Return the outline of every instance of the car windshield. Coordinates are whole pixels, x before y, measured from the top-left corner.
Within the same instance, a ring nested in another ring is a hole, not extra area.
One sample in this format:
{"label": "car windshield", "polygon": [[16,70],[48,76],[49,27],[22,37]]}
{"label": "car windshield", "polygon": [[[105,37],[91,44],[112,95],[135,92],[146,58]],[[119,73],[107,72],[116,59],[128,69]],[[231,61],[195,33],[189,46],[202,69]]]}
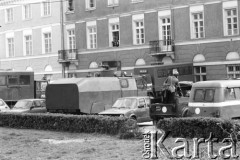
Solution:
{"label": "car windshield", "polygon": [[135,108],[133,107],[137,106],[137,100],[134,98],[125,98],[123,99],[119,99],[114,103],[113,108]]}
{"label": "car windshield", "polygon": [[4,106],[5,104],[3,100],[0,100],[0,106]]}
{"label": "car windshield", "polygon": [[18,101],[15,105],[14,108],[19,109],[29,109],[31,107],[32,103],[31,101],[25,100],[20,100],[22,101]]}

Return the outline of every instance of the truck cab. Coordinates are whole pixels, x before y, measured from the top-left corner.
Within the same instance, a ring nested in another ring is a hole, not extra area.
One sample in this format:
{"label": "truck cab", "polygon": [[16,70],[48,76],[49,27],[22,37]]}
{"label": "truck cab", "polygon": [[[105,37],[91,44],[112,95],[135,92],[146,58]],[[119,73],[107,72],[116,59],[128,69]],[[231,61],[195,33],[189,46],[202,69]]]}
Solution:
{"label": "truck cab", "polygon": [[[160,119],[172,117],[186,117],[187,115],[188,109],[189,95],[191,95],[187,92],[190,92],[191,88],[193,83],[189,81],[181,81],[183,82],[179,82],[182,92],[183,96],[181,97],[180,97],[177,95],[175,95],[175,103],[165,102],[163,98],[156,98],[151,100],[151,104],[149,113],[151,118],[155,124],[159,119]],[[164,91],[161,93],[164,94]]]}
{"label": "truck cab", "polygon": [[188,103],[189,97],[177,97],[176,99],[176,103],[162,103],[157,99],[155,99],[151,101],[150,112],[150,116],[154,123],[155,123],[160,119],[174,117],[185,117],[186,115]]}

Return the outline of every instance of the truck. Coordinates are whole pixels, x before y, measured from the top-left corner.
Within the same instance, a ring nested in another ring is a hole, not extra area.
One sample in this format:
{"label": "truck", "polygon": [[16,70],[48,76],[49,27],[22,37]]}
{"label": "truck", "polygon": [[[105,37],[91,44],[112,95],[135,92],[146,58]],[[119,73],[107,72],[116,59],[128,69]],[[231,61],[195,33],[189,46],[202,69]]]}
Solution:
{"label": "truck", "polygon": [[[150,110],[149,112],[150,116],[154,123],[155,123],[160,119],[170,117],[183,117],[187,115],[187,109],[189,97],[189,93],[191,89],[191,87],[194,81],[193,67],[193,63],[176,63],[172,64],[164,65],[142,66],[136,67],[134,70],[134,75],[138,75],[146,78],[148,89],[148,95],[149,95],[155,98],[151,100]],[[183,93],[183,97],[177,97],[176,103],[167,103],[165,102],[163,97],[164,91],[163,84],[167,77],[168,77],[169,73],[173,71],[173,69],[175,69],[179,72],[179,76],[178,78],[180,82],[180,87]]]}
{"label": "truck", "polygon": [[43,87],[40,86],[46,86],[49,82],[45,80],[34,80],[34,72],[30,71],[20,71],[4,70],[0,70],[0,98],[4,100],[10,108],[12,108],[18,100],[23,99],[43,98],[44,98],[45,91]]}
{"label": "truck", "polygon": [[47,85],[46,90],[46,107],[48,112],[55,113],[61,113],[84,114],[96,114],[104,110],[109,109],[116,100],[121,97],[138,96],[147,96],[147,91],[144,84],[137,84],[136,77],[85,77],[83,78],[69,78],[56,80]]}

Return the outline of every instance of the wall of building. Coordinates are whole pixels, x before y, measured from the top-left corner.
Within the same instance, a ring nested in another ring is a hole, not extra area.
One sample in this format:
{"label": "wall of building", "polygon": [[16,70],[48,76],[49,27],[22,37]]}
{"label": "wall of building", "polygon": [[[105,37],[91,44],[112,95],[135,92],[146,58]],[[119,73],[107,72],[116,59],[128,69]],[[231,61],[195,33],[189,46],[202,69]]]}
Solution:
{"label": "wall of building", "polygon": [[[46,74],[53,74],[52,78],[58,78],[62,71],[61,64],[58,63],[58,52],[61,48],[60,10],[60,2],[51,2],[51,12],[50,16],[43,17],[41,12],[42,8],[42,4],[41,1],[36,2],[31,0],[27,1],[16,1],[11,3],[16,3],[20,5],[8,4],[10,5],[2,5],[0,8],[0,20],[1,24],[0,31],[0,47],[1,51],[0,58],[0,69],[26,70],[27,67],[31,67],[35,74],[35,78],[42,78]],[[52,52],[44,55],[43,46],[43,34],[42,30],[47,27],[51,28],[51,32],[52,38],[51,37],[52,47]],[[33,51],[32,55],[28,56],[24,56],[24,34],[23,34],[25,30],[32,30],[32,46]],[[14,32],[14,41],[15,57],[6,57],[7,48],[6,47],[6,34]],[[23,20],[23,4],[25,4],[30,2],[32,10],[32,15],[31,19]],[[14,10],[13,13],[14,21],[10,23],[5,23],[5,9],[13,6]],[[53,68],[51,72],[46,72],[45,67],[49,65]]]}
{"label": "wall of building", "polygon": [[[229,36],[224,36],[223,9],[223,4],[227,1],[207,0],[187,0],[189,1],[183,0],[150,0],[138,3],[132,3],[128,0],[123,0],[119,1],[119,5],[114,7],[108,7],[107,1],[96,0],[96,9],[90,11],[85,9],[85,1],[74,1],[75,11],[71,14],[66,14],[66,23],[76,23],[76,28],[77,48],[79,51],[79,64],[77,68],[79,72],[88,69],[90,63],[95,62],[99,63],[102,61],[120,60],[123,67],[134,67],[137,59],[143,58],[148,66],[157,58],[149,56],[149,41],[158,40],[160,32],[159,29],[159,21],[158,12],[169,10],[171,11],[171,18],[172,38],[174,41],[175,46],[173,62],[193,62],[195,56],[199,54],[204,55],[205,61],[201,63],[207,70],[207,80],[227,78],[227,64],[240,64],[240,60],[226,60],[226,57],[229,52],[235,52],[240,53],[239,49],[240,39],[239,35]],[[205,37],[196,39],[191,38],[191,9],[199,5],[203,5],[204,25]],[[133,21],[132,16],[137,14],[144,14],[145,43],[141,45],[133,45]],[[114,48],[109,46],[109,40],[108,19],[113,18],[114,17],[119,17],[120,33],[120,47]],[[91,50],[87,49],[86,40],[86,22],[96,20],[97,28],[97,41],[98,45],[96,49]],[[240,23],[239,19],[240,15],[238,3],[238,29],[240,34]],[[200,66],[201,62],[194,62],[195,66]],[[224,62],[222,66],[220,62]],[[233,0],[234,3],[238,1]]]}

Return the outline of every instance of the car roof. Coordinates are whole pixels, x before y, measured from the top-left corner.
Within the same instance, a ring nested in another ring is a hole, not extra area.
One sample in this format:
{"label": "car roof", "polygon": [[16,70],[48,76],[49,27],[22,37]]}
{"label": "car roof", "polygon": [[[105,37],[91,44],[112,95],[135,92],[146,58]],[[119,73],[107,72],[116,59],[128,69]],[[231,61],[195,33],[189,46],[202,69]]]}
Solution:
{"label": "car roof", "polygon": [[194,88],[207,87],[213,87],[217,88],[224,87],[240,87],[240,80],[213,80],[211,81],[202,81],[194,83],[193,86]]}
{"label": "car roof", "polygon": [[23,100],[31,101],[35,101],[44,100],[46,99],[21,99],[18,101],[25,101]]}
{"label": "car roof", "polygon": [[147,98],[152,98],[148,96],[133,96],[131,97],[122,97],[117,99],[121,99],[130,98],[134,99]]}

